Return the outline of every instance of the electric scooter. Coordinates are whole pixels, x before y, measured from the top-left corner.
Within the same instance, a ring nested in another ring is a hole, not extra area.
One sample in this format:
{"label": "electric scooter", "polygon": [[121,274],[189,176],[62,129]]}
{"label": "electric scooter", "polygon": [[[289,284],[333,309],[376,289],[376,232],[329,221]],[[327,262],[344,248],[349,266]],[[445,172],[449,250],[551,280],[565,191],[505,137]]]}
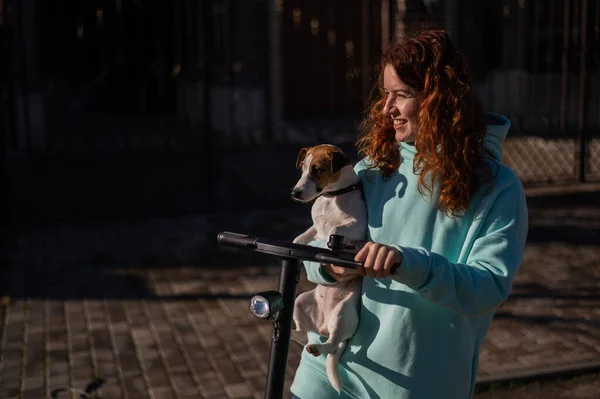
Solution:
{"label": "electric scooter", "polygon": [[355,252],[343,252],[355,248],[344,245],[344,237],[339,235],[331,235],[327,244],[329,249],[325,248],[320,248],[229,232],[220,232],[217,237],[217,242],[224,247],[239,248],[256,252],[277,256],[281,259],[281,268],[279,284],[279,291],[267,291],[254,294],[251,298],[249,307],[252,314],[256,317],[270,321],[273,325],[273,331],[265,395],[265,399],[279,399],[283,397],[286,368],[291,332],[291,327],[296,291],[296,286],[300,279],[301,272],[300,261],[310,261],[322,263],[329,263],[349,268],[363,267],[363,263],[354,261]]}

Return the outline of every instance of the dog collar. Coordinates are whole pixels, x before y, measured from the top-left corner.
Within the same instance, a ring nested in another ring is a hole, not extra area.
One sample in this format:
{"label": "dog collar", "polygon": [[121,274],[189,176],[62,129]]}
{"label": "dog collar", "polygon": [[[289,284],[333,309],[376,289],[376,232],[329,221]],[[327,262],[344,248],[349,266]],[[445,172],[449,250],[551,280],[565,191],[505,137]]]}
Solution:
{"label": "dog collar", "polygon": [[333,197],[345,194],[356,190],[360,190],[362,189],[362,185],[360,181],[354,184],[338,190],[327,192],[322,193],[321,195],[325,197]]}

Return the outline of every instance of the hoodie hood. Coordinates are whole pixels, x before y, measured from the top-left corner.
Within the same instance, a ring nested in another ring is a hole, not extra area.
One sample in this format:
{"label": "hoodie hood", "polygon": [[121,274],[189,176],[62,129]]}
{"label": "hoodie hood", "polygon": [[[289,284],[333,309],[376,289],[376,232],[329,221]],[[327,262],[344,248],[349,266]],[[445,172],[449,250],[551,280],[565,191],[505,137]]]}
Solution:
{"label": "hoodie hood", "polygon": [[[505,117],[499,114],[490,113],[486,113],[487,130],[483,140],[483,144],[484,150],[488,152],[496,161],[501,162],[502,160],[502,145],[507,135],[510,128],[510,121]],[[413,161],[416,150],[414,143],[406,143],[400,142],[400,152],[403,162],[408,161],[412,162]]]}
{"label": "hoodie hood", "polygon": [[496,161],[501,162],[502,160],[502,145],[507,135],[510,128],[510,121],[505,117],[499,114],[489,113],[486,114],[487,124],[487,131],[483,141],[483,147]]}

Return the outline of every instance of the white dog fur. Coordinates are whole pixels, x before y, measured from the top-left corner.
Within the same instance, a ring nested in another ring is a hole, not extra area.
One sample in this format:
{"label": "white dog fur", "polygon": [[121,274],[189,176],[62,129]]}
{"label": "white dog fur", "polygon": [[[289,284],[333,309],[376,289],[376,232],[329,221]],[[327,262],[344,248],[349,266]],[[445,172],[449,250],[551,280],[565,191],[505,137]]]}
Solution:
{"label": "white dog fur", "polygon": [[[344,235],[346,242],[357,244],[366,241],[367,227],[367,215],[365,203],[360,189],[356,189],[359,179],[343,152],[337,147],[330,145],[321,145],[311,148],[304,148],[300,151],[297,162],[297,167],[302,170],[302,175],[292,191],[292,195],[297,201],[307,202],[315,200],[311,210],[313,225],[295,239],[294,243],[307,244],[315,239],[327,242],[331,234]],[[326,353],[326,372],[332,385],[339,393],[342,388],[342,381],[339,371],[339,359],[346,345],[358,327],[362,278],[359,276],[351,280],[330,285],[319,285],[313,290],[300,294],[295,301],[294,316],[295,329],[292,339],[304,345],[307,343],[306,332],[314,332],[328,338],[324,343],[307,345],[306,350],[315,356]],[[327,194],[347,188],[354,189],[331,197]]]}

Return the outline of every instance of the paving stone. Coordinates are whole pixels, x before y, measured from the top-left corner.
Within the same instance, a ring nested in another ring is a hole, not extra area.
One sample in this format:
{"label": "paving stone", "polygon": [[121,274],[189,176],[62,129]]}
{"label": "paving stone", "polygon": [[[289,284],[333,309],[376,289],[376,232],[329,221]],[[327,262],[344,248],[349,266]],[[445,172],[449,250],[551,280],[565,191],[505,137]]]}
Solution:
{"label": "paving stone", "polygon": [[[271,338],[271,325],[249,315],[247,297],[254,292],[277,288],[278,268],[267,262],[244,265],[179,266],[181,261],[169,263],[168,259],[187,257],[182,248],[196,232],[198,217],[190,217],[114,224],[49,226],[32,231],[23,231],[15,240],[13,259],[18,272],[6,274],[14,279],[0,305],[0,395],[15,395],[20,391],[19,378],[25,376],[25,398],[41,394],[47,385],[51,389],[77,384],[84,387],[95,375],[109,379],[102,391],[103,399],[121,398],[126,391],[128,399],[149,398],[149,389],[154,398],[261,398],[264,392]],[[478,376],[489,378],[508,373],[531,372],[541,368],[566,366],[600,359],[600,286],[599,247],[565,237],[544,241],[534,235],[514,284],[512,294],[499,308],[481,350]],[[585,207],[573,210],[554,207],[550,209],[531,209],[530,216],[532,229],[563,219],[565,225],[582,225],[581,230],[600,229],[600,211]],[[302,351],[300,346],[291,344],[285,387],[290,385]],[[303,272],[298,292],[313,288]]]}
{"label": "paving stone", "polygon": [[110,383],[105,386],[103,386],[99,392],[101,398],[104,399],[113,399],[124,398],[124,392],[119,385],[115,384],[110,384]]}
{"label": "paving stone", "polygon": [[237,398],[235,399],[243,398],[252,397],[252,390],[249,384],[245,382],[234,384],[225,384],[225,391],[229,398]]}

